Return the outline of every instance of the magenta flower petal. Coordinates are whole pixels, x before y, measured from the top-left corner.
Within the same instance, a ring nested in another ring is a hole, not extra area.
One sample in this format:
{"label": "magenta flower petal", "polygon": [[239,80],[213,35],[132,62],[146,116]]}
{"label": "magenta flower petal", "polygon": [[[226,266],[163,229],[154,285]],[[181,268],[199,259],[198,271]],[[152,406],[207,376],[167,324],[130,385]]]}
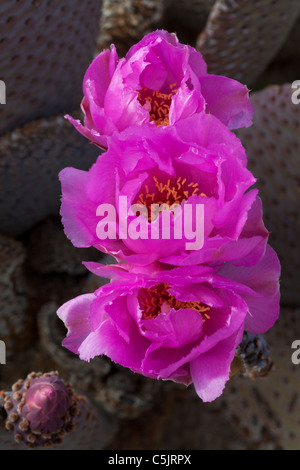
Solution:
{"label": "magenta flower petal", "polygon": [[88,320],[90,309],[92,302],[95,298],[94,294],[84,294],[62,305],[57,312],[58,317],[63,321],[68,331],[68,335],[63,342],[63,346],[75,353],[78,354],[79,348],[82,343],[89,334],[90,332],[90,324]]}
{"label": "magenta flower petal", "polygon": [[245,167],[247,164],[247,158],[245,150],[240,140],[231,132],[218,120],[212,115],[206,115],[202,113],[194,117],[186,120],[177,122],[176,129],[176,133],[182,141],[190,144],[195,142],[197,145],[222,154],[222,150],[227,149],[234,155],[240,159]]}
{"label": "magenta flower petal", "polygon": [[200,78],[201,88],[201,92],[207,104],[206,108],[206,112],[214,115],[225,125],[230,129],[235,129],[243,127],[251,127],[254,109],[249,100],[249,91],[247,87],[236,81],[223,76],[207,75]]}
{"label": "magenta flower petal", "polygon": [[192,361],[190,365],[191,375],[196,391],[200,398],[205,402],[209,402],[214,400],[222,394],[226,383],[229,379],[230,370],[230,366],[235,354],[235,349],[242,339],[243,329],[241,328],[238,332],[222,341],[217,345],[209,353],[205,353]]}
{"label": "magenta flower petal", "polygon": [[98,106],[103,106],[107,90],[109,86],[118,64],[118,58],[116,50],[113,44],[110,50],[104,50],[94,59],[92,63],[89,67],[85,75],[84,82],[84,91],[88,98],[94,98],[95,104]]}
{"label": "magenta flower petal", "polygon": [[266,332],[273,326],[279,315],[279,303],[280,297],[279,280],[281,268],[277,255],[271,247],[267,245],[266,251],[264,256],[259,263],[253,266],[235,266],[229,263],[225,263],[223,267],[219,270],[219,274],[225,277],[236,281],[249,287],[260,296],[252,296],[249,294],[241,294],[249,307],[249,311],[245,323],[245,327],[248,332],[254,334],[261,334]]}
{"label": "magenta flower petal", "polygon": [[74,126],[79,132],[101,148],[107,148],[107,134],[111,133],[116,129],[109,116],[105,116],[103,108],[104,104],[104,100],[110,83],[116,69],[118,63],[118,59],[115,47],[112,45],[110,50],[105,50],[96,57],[88,69],[85,75],[83,85],[84,97],[81,104],[81,107],[84,114],[84,126],[79,121],[74,119],[68,115],[65,116]]}
{"label": "magenta flower petal", "polygon": [[81,134],[92,142],[97,145],[102,149],[106,149],[107,147],[107,137],[103,136],[96,130],[91,127],[83,126],[80,121],[75,119],[71,116],[67,114],[64,117],[69,120],[69,121],[75,128]]}
{"label": "magenta flower petal", "polygon": [[146,349],[148,345],[148,341],[143,338],[138,332],[137,326],[132,332],[131,341],[128,343],[122,338],[114,324],[107,320],[101,324],[98,330],[91,332],[89,336],[85,339],[79,348],[79,357],[84,360],[88,361],[98,355],[106,355],[113,361],[136,372],[141,371],[141,363]]}
{"label": "magenta flower petal", "polygon": [[222,236],[209,237],[205,240],[203,248],[201,250],[163,258],[159,261],[172,265],[183,266],[191,266],[196,264],[200,264],[213,262],[218,263],[229,261],[236,265],[248,266],[257,264],[261,260],[264,255],[269,234],[264,225],[262,215],[262,204],[260,198],[256,197],[252,205],[245,213],[244,225],[238,239],[231,239],[230,237]]}
{"label": "magenta flower petal", "polygon": [[205,109],[205,101],[201,94],[195,90],[190,90],[187,86],[183,86],[185,87],[180,88],[176,94],[173,99],[170,107],[169,120],[170,125],[175,124],[176,122],[189,117],[194,114],[203,112]]}
{"label": "magenta flower petal", "polygon": [[95,231],[97,223],[96,213],[97,207],[86,195],[87,189],[88,172],[71,168],[65,168],[60,172],[59,176],[62,188],[62,201],[60,214],[61,214],[65,232],[67,233],[74,246],[79,247],[89,247],[98,242]]}
{"label": "magenta flower petal", "polygon": [[[143,364],[143,370],[151,371],[151,374],[155,374],[160,378],[171,378],[178,368],[190,363],[197,358],[206,357],[214,354],[215,347],[234,334],[236,338],[236,342],[232,341],[233,355],[235,348],[239,343],[239,337],[236,333],[242,328],[247,310],[246,305],[243,301],[236,296],[230,295],[230,293],[226,293],[227,300],[231,299],[234,302],[221,309],[212,310],[210,319],[205,324],[203,328],[203,335],[200,342],[194,341],[172,350],[172,356],[170,356],[170,351],[164,342],[159,348],[152,344],[147,352]],[[228,380],[228,359],[225,355],[220,361],[220,368],[225,368],[225,374]]]}
{"label": "magenta flower petal", "polygon": [[142,323],[142,331],[145,337],[149,340],[160,344],[160,348],[181,348],[197,340],[199,336],[199,333],[203,331],[202,324],[203,323],[200,314],[191,309],[182,309],[178,310],[172,309],[168,314],[160,315],[156,318],[151,320],[144,320]]}
{"label": "magenta flower petal", "polygon": [[[238,265],[249,266],[257,264],[261,260],[264,255],[269,234],[263,222],[262,203],[260,198],[257,196],[247,215],[247,220],[242,230],[238,243],[241,242],[244,246],[240,246],[238,250],[234,242],[230,242],[225,249],[227,248],[227,256],[222,258],[227,261],[232,261],[233,264]],[[236,256],[237,251],[239,252],[239,260]],[[244,247],[246,251],[242,251]]]}

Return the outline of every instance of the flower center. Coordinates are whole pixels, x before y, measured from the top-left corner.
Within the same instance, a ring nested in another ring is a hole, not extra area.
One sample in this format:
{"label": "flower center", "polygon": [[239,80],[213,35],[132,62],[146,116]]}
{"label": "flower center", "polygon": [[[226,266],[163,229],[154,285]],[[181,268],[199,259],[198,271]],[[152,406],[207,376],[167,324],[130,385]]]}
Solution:
{"label": "flower center", "polygon": [[[166,183],[160,182],[155,175],[153,178],[155,185],[155,191],[150,192],[148,185],[145,185],[142,192],[138,196],[137,204],[141,204],[147,207],[148,214],[149,214],[148,218],[149,222],[154,221],[162,210],[169,210],[180,205],[181,203],[186,201],[190,196],[199,195],[206,197],[205,193],[200,193],[199,184],[192,182],[188,183],[186,178],[179,177],[175,180],[168,179]],[[152,206],[157,205],[157,208]]]}
{"label": "flower center", "polygon": [[157,90],[153,90],[143,87],[138,91],[138,100],[142,106],[143,106],[149,111],[150,117],[150,121],[154,121],[157,127],[164,125],[169,125],[169,113],[172,97],[177,93],[176,83],[170,84],[170,93],[166,94],[161,92]]}
{"label": "flower center", "polygon": [[174,308],[175,310],[184,309],[193,309],[199,313],[204,321],[205,321],[211,317],[207,313],[211,308],[199,301],[190,301],[184,302],[178,300],[168,292],[169,284],[165,283],[161,283],[151,288],[142,288],[139,290],[138,297],[139,305],[142,312],[142,319],[154,319],[161,313],[163,304],[167,304],[170,308]]}

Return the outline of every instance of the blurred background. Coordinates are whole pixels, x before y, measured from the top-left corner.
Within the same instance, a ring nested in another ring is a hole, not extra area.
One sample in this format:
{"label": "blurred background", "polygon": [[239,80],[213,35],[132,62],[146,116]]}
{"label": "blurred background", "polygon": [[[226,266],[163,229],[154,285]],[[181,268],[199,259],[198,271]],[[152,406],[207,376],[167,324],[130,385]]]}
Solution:
{"label": "blurred background", "polygon": [[[300,338],[300,258],[298,244],[300,237],[299,207],[300,203],[300,105],[292,102],[292,83],[300,78],[300,4],[298,0],[144,0],[2,0],[0,6],[0,78],[6,85],[6,100],[0,104],[0,339],[6,343],[6,364],[0,365],[0,389],[9,390],[13,382],[31,372],[57,370],[62,377],[70,381],[79,393],[85,394],[106,417],[106,426],[113,429],[107,449],[155,449],[159,450],[210,449],[300,449],[300,366],[292,363],[292,342]],[[66,332],[56,316],[58,305],[82,293],[93,292],[103,281],[87,272],[81,261],[109,262],[108,258],[95,250],[75,249],[64,235],[59,215],[60,198],[59,171],[66,166],[88,169],[100,153],[63,118],[66,113],[81,119],[82,79],[87,68],[94,56],[114,42],[120,58],[146,34],[158,28],[176,32],[180,42],[189,44],[201,52],[208,65],[208,72],[227,76],[247,84],[255,111],[254,125],[250,128],[236,131],[247,151],[250,170],[254,173],[263,203],[265,224],[270,233],[270,243],[278,254],[282,265],[280,318],[271,331],[265,335],[274,367],[263,379],[237,374],[229,381],[222,397],[210,404],[203,404],[192,389],[170,383],[148,380],[118,366],[103,357],[84,363],[60,346]]]}

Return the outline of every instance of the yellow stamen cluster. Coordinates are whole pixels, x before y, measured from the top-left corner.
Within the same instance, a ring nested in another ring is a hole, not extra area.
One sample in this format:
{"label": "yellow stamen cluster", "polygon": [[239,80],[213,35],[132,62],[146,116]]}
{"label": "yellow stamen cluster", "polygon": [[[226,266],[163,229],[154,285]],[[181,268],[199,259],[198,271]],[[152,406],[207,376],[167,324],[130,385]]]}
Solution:
{"label": "yellow stamen cluster", "polygon": [[157,127],[164,125],[169,125],[169,114],[172,97],[177,93],[176,83],[172,83],[170,86],[170,93],[166,94],[161,92],[157,90],[153,90],[143,87],[138,91],[138,99],[142,106],[149,102],[150,108],[149,112],[150,116],[150,121],[154,121]]}
{"label": "yellow stamen cluster", "polygon": [[210,307],[206,305],[199,301],[188,301],[186,302],[178,300],[168,292],[169,284],[167,283],[162,283],[150,288],[141,288],[139,292],[138,297],[140,308],[142,312],[142,319],[153,319],[157,317],[161,311],[161,306],[165,303],[176,310],[183,309],[192,309],[198,312],[201,316],[204,322],[210,318],[207,312],[210,310]]}
{"label": "yellow stamen cluster", "polygon": [[[148,185],[144,185],[144,191],[139,194],[137,204],[141,204],[146,206],[149,214],[149,222],[153,221],[157,217],[159,212],[163,210],[169,210],[179,205],[190,197],[195,195],[199,195],[206,197],[205,193],[200,193],[199,184],[192,182],[188,183],[186,178],[179,177],[175,181],[170,179],[165,183],[158,181],[157,177],[153,176],[156,191],[150,193]],[[160,206],[159,210],[151,210],[151,205],[158,205]]]}

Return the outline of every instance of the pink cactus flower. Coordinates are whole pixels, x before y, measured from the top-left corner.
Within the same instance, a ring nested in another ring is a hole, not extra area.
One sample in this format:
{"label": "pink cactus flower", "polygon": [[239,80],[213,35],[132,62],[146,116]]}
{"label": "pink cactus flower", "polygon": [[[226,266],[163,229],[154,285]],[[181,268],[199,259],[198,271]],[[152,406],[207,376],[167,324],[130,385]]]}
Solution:
{"label": "pink cactus flower", "polygon": [[[66,167],[60,174],[62,189],[62,200],[61,213],[66,235],[76,247],[95,247],[114,256],[118,261],[123,260],[141,265],[161,261],[173,265],[188,265],[229,261],[237,263],[248,253],[247,263],[256,264],[263,255],[269,234],[263,225],[261,203],[257,195],[258,191],[250,187],[257,181],[246,167],[247,161],[245,151],[238,138],[214,116],[203,113],[190,117],[164,129],[145,126],[132,127],[111,137],[109,150],[102,155],[88,172]],[[169,236],[164,238],[163,232],[169,222],[162,210],[153,216],[151,210],[153,204],[160,204],[162,208],[171,209],[175,203],[181,210],[178,216],[172,212]],[[129,209],[136,204],[146,210],[146,215],[138,217],[141,224],[140,233],[131,234],[129,225],[136,224],[137,217],[131,216]],[[99,227],[104,221],[112,225],[115,221],[116,231],[108,235],[99,233]],[[190,227],[190,233],[186,233],[185,227],[199,220],[195,214],[198,206],[202,206],[203,212],[196,227]],[[113,217],[108,221],[99,208],[104,208],[113,207]],[[175,229],[179,222],[183,236],[177,236]],[[128,203],[125,208],[120,206],[121,197]],[[202,244],[197,244],[199,232],[203,235]]]}
{"label": "pink cactus flower", "polygon": [[168,126],[196,113],[203,112],[214,115],[225,125],[233,129],[252,125],[253,109],[249,99],[249,89],[237,81],[225,77],[208,74],[206,64],[201,54],[191,47],[180,43],[175,35],[162,30],[157,30],[147,35],[129,50],[125,58],[118,59],[115,47],[112,45],[110,50],[104,50],[96,57],[87,70],[83,82],[84,96],[81,105],[84,116],[84,124],[68,115],[66,116],[78,131],[100,147],[106,149],[108,144],[106,139],[116,132],[120,132],[133,125]]}
{"label": "pink cactus flower", "polygon": [[138,271],[136,266],[125,265],[105,266],[91,264],[90,268],[98,274],[111,276],[113,280],[93,293],[79,296],[60,307],[57,314],[69,331],[62,344],[86,362],[98,355],[106,355],[119,364],[145,376],[157,379],[170,380],[187,385],[193,383],[197,393],[203,401],[212,401],[221,395],[230,374],[230,366],[245,330],[253,334],[262,334],[272,327],[278,316],[279,306],[279,282],[280,267],[276,254],[268,245],[260,262],[254,266],[235,266],[228,262],[217,269],[201,266],[180,267],[167,270],[156,264]]}

